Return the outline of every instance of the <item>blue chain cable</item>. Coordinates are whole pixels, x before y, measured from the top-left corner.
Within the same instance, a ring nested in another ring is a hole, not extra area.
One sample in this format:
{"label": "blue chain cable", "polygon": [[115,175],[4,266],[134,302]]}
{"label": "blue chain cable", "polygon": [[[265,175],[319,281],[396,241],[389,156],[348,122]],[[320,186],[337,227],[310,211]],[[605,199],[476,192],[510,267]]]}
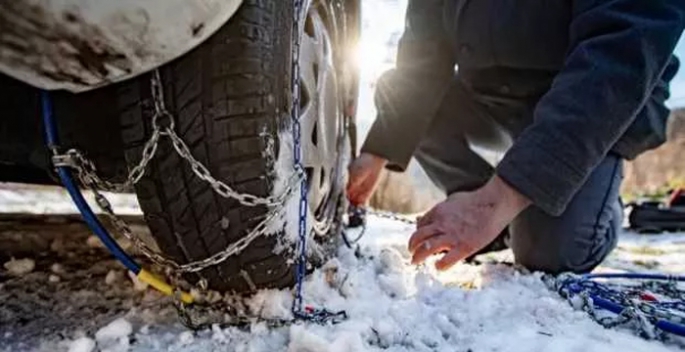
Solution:
{"label": "blue chain cable", "polygon": [[[618,279],[641,280],[656,280],[670,283],[685,282],[685,276],[678,276],[658,274],[626,273],[599,273],[579,276],[571,276],[561,279],[557,287],[558,292],[564,297],[569,298],[575,295],[584,294],[590,298],[594,306],[619,315],[625,312],[631,299],[626,293],[594,280],[601,279],[607,280]],[[670,297],[678,300],[674,302],[644,302],[642,308],[653,325],[662,331],[676,335],[685,336],[685,324],[681,321],[670,321],[663,316],[669,314],[668,310],[680,312],[672,316],[681,316],[684,312],[685,305],[682,299],[682,292],[678,292],[680,297]]]}
{"label": "blue chain cable", "polygon": [[295,18],[293,32],[293,46],[292,91],[293,96],[291,112],[293,140],[294,171],[302,175],[300,186],[298,217],[298,243],[297,247],[298,257],[298,263],[296,269],[296,290],[291,310],[295,319],[309,321],[322,324],[329,322],[335,323],[347,318],[346,311],[332,312],[325,309],[315,309],[311,307],[303,307],[303,286],[306,274],[307,256],[306,250],[307,246],[308,185],[302,162],[301,126],[299,113],[300,69],[299,65],[300,45],[300,30],[301,16],[306,14],[302,13],[303,0],[295,0],[294,11]]}
{"label": "blue chain cable", "polygon": [[[300,38],[299,17],[301,14],[302,0],[296,0],[294,6],[294,14],[295,18],[293,32],[293,39],[294,47],[293,51],[292,90],[293,97],[291,111],[293,142],[294,171],[299,172],[303,171],[303,167],[301,159],[301,126],[299,118],[299,74],[299,49]],[[296,318],[301,318],[303,313],[302,306],[302,289],[304,278],[306,271],[306,247],[307,213],[307,198],[308,194],[307,185],[307,179],[302,172],[303,176],[300,183],[300,194],[298,216],[298,245],[297,250],[299,253],[298,263],[296,269],[296,292],[293,303],[292,312]]]}

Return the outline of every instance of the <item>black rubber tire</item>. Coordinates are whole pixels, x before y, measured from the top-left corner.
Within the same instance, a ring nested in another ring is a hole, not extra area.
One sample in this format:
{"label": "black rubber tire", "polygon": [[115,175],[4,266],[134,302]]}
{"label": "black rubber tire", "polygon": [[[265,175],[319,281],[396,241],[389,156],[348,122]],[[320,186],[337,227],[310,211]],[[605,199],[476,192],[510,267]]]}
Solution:
{"label": "black rubber tire", "polygon": [[[208,40],[191,52],[160,68],[167,107],[176,119],[175,129],[198,160],[208,167],[211,173],[238,191],[265,197],[271,193],[275,177],[274,162],[278,151],[267,153],[265,133],[278,141],[278,131],[289,127],[289,106],[291,86],[291,41],[293,2],[278,0],[246,0],[233,18]],[[148,171],[136,187],[137,196],[151,231],[162,251],[181,263],[203,259],[218,252],[248,233],[267,214],[266,206],[246,207],[233,200],[222,198],[206,183],[194,175],[187,162],[179,157],[165,138],[161,143]],[[277,236],[257,238],[247,249],[219,265],[202,271],[199,275],[208,280],[210,288],[222,291],[248,292],[255,288],[284,287],[294,283],[294,262],[290,253],[275,253]],[[144,143],[150,135],[153,110],[149,83],[150,75],[144,75],[119,85],[116,90],[122,126],[122,137],[129,167],[138,163]]]}

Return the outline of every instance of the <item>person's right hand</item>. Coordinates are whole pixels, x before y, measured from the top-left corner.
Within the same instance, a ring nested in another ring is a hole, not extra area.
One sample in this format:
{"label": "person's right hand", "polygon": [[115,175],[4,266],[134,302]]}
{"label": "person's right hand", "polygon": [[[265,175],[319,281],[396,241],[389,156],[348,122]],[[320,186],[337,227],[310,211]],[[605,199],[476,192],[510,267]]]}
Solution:
{"label": "person's right hand", "polygon": [[362,153],[349,165],[349,178],[347,186],[347,192],[348,198],[352,205],[358,206],[367,202],[374,192],[380,177],[381,172],[387,163],[387,160],[375,155],[367,153]]}

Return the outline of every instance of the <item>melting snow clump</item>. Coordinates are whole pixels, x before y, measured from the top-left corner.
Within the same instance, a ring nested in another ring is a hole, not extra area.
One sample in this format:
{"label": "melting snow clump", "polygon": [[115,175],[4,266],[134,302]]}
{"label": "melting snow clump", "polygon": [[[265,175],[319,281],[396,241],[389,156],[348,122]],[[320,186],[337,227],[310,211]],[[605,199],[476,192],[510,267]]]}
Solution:
{"label": "melting snow clump", "polygon": [[109,340],[113,340],[118,339],[124,337],[128,337],[132,332],[132,326],[126,319],[120,318],[113,321],[104,327],[100,329],[96,332],[95,337],[98,342],[105,342]]}
{"label": "melting snow clump", "polygon": [[69,346],[68,352],[92,352],[96,346],[95,341],[90,338],[86,337],[81,337],[71,342]]}

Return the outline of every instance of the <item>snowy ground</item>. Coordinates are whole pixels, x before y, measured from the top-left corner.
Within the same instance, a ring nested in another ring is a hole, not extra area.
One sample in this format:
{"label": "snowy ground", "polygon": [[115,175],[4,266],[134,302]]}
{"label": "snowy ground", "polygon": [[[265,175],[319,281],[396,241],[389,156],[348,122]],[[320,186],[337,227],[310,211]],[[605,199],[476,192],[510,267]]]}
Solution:
{"label": "snowy ground", "polygon": [[[627,331],[604,330],[547,289],[536,275],[523,275],[508,266],[490,264],[475,266],[462,264],[445,273],[435,273],[429,266],[418,268],[409,265],[409,255],[404,247],[412,226],[379,218],[370,218],[370,227],[361,245],[360,256],[345,248],[340,248],[338,257],[310,276],[305,286],[305,303],[348,312],[350,319],[334,327],[304,324],[273,328],[257,323],[248,328],[215,328],[194,333],[182,327],[168,300],[151,290],[136,285],[96,242],[75,216],[5,216],[0,219],[0,259],[7,264],[0,272],[0,351],[177,351],[181,352],[210,351],[485,351],[604,351],[612,350],[653,351],[677,350],[679,346],[641,340]],[[685,252],[685,234],[642,236],[626,234],[606,267],[612,270],[654,270],[672,272],[681,271]],[[261,292],[247,300],[246,306],[265,317],[288,318],[291,299],[290,290]],[[27,259],[34,267],[24,265],[19,259]],[[145,231],[138,218],[137,231]]]}

